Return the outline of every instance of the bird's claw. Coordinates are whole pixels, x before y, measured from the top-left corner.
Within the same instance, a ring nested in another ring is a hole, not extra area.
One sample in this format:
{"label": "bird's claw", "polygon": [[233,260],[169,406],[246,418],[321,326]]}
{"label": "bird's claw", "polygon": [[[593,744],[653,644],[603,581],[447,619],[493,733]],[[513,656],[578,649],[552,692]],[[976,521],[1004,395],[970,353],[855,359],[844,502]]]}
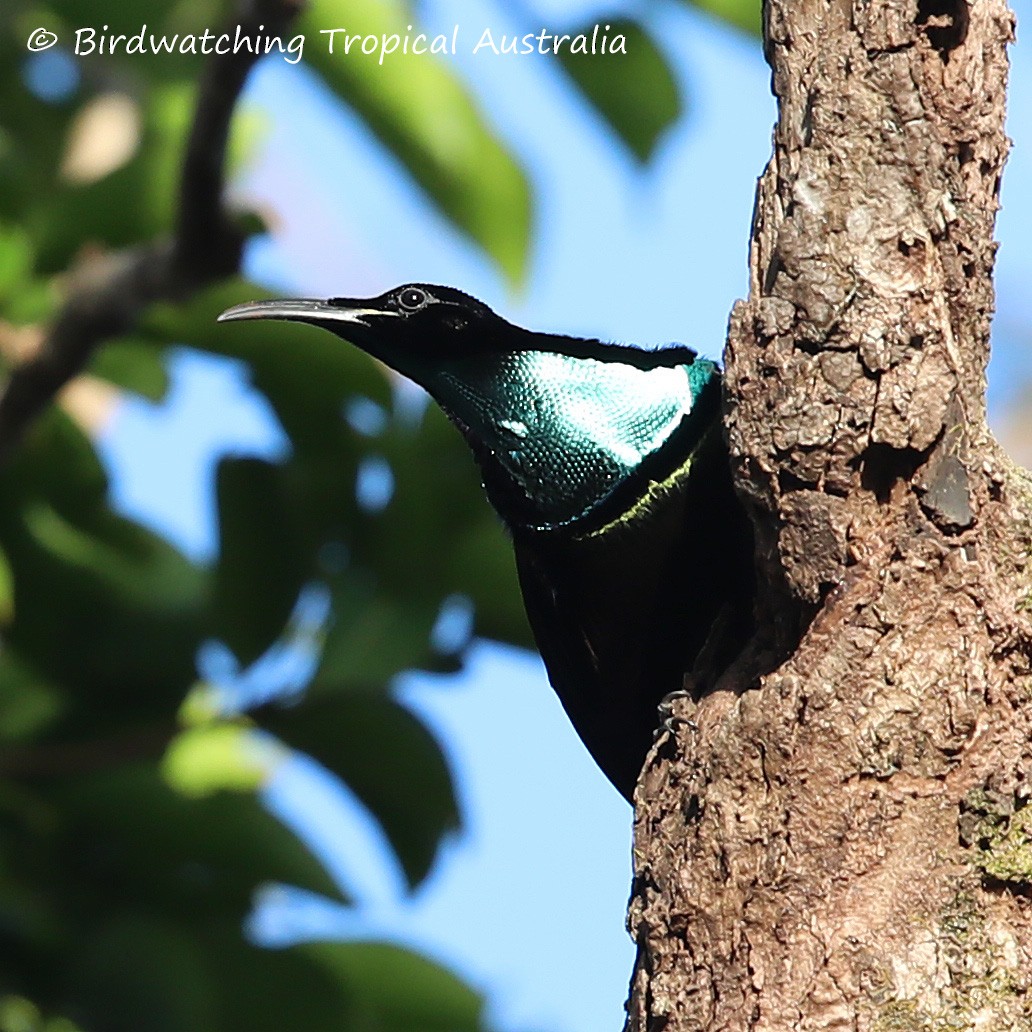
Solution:
{"label": "bird's claw", "polygon": [[691,692],[682,688],[673,691],[664,696],[659,703],[657,709],[659,721],[654,737],[657,738],[665,732],[671,735],[675,735],[679,727],[684,727],[694,733],[698,730],[698,726],[690,718],[679,716],[674,713],[674,706],[676,702],[693,697]]}

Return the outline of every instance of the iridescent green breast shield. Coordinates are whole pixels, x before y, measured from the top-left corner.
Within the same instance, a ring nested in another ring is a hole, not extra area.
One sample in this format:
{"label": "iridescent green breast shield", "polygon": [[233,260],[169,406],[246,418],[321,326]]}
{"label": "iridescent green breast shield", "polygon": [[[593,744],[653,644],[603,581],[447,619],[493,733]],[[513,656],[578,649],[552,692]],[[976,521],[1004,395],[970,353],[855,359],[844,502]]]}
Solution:
{"label": "iridescent green breast shield", "polygon": [[527,351],[463,362],[460,368],[438,370],[431,388],[440,404],[458,423],[479,454],[490,494],[504,494],[506,510],[517,503],[528,523],[540,526],[562,526],[590,515],[664,447],[694,411],[701,390],[718,376],[714,364],[704,360],[644,368],[628,363],[570,356],[544,351]]}

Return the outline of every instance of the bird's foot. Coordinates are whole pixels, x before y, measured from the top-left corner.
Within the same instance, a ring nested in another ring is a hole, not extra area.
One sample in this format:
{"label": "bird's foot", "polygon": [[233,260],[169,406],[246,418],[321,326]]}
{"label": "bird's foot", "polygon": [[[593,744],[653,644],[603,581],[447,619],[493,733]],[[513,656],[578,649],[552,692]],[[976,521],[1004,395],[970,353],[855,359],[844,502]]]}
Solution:
{"label": "bird's foot", "polygon": [[654,735],[655,739],[665,732],[671,735],[675,735],[679,727],[683,727],[694,733],[698,730],[698,726],[689,718],[677,715],[674,711],[675,704],[683,700],[693,700],[693,693],[687,689],[683,688],[672,691],[664,696],[658,704],[657,711],[659,723]]}

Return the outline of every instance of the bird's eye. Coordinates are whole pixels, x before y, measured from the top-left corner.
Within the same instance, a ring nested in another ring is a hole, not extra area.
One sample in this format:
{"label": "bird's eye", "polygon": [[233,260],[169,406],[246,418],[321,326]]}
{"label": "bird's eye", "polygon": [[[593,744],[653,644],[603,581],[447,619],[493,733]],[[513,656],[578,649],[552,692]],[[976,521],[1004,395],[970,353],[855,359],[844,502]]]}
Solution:
{"label": "bird's eye", "polygon": [[422,307],[428,301],[428,296],[424,290],[413,287],[403,289],[398,296],[398,302],[400,307],[408,311],[415,311]]}

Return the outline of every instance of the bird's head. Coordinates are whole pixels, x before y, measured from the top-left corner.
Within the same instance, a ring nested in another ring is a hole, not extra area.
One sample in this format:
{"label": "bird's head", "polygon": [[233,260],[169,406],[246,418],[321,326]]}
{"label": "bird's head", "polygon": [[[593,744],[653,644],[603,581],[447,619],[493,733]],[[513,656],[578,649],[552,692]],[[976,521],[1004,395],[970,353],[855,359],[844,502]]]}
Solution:
{"label": "bird's head", "polygon": [[308,323],[329,330],[430,390],[435,372],[444,364],[514,348],[513,335],[519,330],[497,315],[489,307],[473,297],[451,287],[423,284],[404,284],[374,298],[287,299],[254,301],[235,306],[220,314],[219,321],[275,319]]}

